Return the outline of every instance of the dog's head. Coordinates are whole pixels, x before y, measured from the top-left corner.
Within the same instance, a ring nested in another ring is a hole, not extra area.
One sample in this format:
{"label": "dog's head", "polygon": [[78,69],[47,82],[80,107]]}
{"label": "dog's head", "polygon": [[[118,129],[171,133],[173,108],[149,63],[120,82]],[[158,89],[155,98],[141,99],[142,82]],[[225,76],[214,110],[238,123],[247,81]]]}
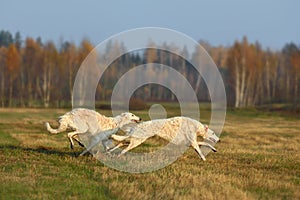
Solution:
{"label": "dog's head", "polygon": [[137,116],[132,113],[128,112],[124,112],[126,113],[122,113],[120,116],[123,123],[123,124],[136,123],[140,122],[142,120],[141,118]]}
{"label": "dog's head", "polygon": [[210,142],[216,143],[220,140],[218,136],[215,133],[215,132],[210,129],[209,129],[207,125],[205,125],[201,128],[202,130],[202,137],[207,140],[212,141]]}

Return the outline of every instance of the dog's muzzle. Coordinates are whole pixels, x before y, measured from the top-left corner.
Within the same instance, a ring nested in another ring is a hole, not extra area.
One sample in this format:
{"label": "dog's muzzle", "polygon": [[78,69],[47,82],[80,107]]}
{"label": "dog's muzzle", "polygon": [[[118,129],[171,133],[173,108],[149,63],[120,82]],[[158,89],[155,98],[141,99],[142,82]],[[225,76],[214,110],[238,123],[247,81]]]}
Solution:
{"label": "dog's muzzle", "polygon": [[141,122],[143,120],[140,118],[137,120],[130,120],[136,123]]}
{"label": "dog's muzzle", "polygon": [[207,139],[214,143],[216,143],[220,141],[220,139],[216,136],[212,136]]}

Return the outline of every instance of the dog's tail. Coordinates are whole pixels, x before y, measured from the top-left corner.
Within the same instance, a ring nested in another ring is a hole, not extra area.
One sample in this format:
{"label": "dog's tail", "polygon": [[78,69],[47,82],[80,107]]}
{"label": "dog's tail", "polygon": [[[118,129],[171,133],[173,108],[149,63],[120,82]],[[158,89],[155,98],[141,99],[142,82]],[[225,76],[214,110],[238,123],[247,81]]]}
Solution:
{"label": "dog's tail", "polygon": [[49,133],[53,134],[57,134],[66,130],[66,128],[62,126],[61,127],[61,123],[58,129],[53,129],[47,121],[45,124],[45,125]]}

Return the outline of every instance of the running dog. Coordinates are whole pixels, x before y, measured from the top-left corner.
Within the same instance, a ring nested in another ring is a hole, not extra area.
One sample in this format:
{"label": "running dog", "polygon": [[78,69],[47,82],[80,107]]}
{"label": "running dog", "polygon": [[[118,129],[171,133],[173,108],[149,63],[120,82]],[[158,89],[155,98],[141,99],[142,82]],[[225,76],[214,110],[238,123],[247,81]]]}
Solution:
{"label": "running dog", "polygon": [[[121,142],[116,146],[108,151],[111,152],[120,147],[126,145],[122,142],[129,141],[129,145],[124,149],[122,151],[119,156],[136,147],[143,143],[146,140],[151,137],[156,135],[174,144],[178,144],[191,145],[196,151],[202,160],[206,160],[205,155],[200,151],[199,145],[209,146],[213,151],[217,151],[212,145],[206,142],[201,142],[197,141],[197,137],[200,136],[204,139],[214,144],[218,142],[219,138],[213,131],[209,129],[207,125],[202,125],[199,121],[186,117],[172,117],[174,118],[162,119],[158,119],[150,121],[143,122],[129,126],[124,126],[120,128],[111,129],[94,135],[94,141],[80,155],[84,154],[90,150],[102,139],[103,135],[109,137],[110,135],[112,139]],[[127,134],[123,136],[114,134],[120,130],[120,129]]]}
{"label": "running dog", "polygon": [[52,134],[57,134],[69,130],[74,130],[68,133],[68,136],[70,143],[71,148],[73,149],[74,143],[73,139],[77,141],[79,145],[84,146],[79,140],[78,136],[86,133],[94,134],[103,131],[120,127],[130,123],[136,123],[141,121],[141,118],[131,113],[127,112],[121,114],[115,117],[108,117],[104,116],[93,110],[82,108],[77,108],[59,117],[58,121],[60,126],[56,129],[53,129],[48,122],[45,123],[47,130]]}

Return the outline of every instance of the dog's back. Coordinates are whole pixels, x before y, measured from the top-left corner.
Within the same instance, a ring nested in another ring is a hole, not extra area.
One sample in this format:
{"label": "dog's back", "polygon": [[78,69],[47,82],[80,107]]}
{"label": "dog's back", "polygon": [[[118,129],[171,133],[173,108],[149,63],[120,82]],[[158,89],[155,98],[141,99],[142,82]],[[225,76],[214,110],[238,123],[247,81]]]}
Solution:
{"label": "dog's back", "polygon": [[133,126],[129,132],[127,134],[128,136],[141,139],[142,138],[148,138],[153,136],[156,135],[166,140],[175,144],[178,144],[183,142],[185,143],[196,137],[196,132],[200,122],[197,121],[186,117],[172,117],[174,118],[162,119],[157,119],[149,121],[143,122]]}
{"label": "dog's back", "polygon": [[186,117],[174,117],[165,120],[164,125],[160,131],[156,134],[160,137],[175,144],[180,144],[190,142],[194,137],[195,139],[197,127],[199,122]]}
{"label": "dog's back", "polygon": [[97,131],[98,127],[98,119],[100,114],[93,110],[86,109],[82,108],[76,108],[71,111],[66,113],[63,115],[59,117],[59,122],[62,124],[67,124],[68,128],[79,131],[84,132],[88,130],[91,132],[93,132]]}

